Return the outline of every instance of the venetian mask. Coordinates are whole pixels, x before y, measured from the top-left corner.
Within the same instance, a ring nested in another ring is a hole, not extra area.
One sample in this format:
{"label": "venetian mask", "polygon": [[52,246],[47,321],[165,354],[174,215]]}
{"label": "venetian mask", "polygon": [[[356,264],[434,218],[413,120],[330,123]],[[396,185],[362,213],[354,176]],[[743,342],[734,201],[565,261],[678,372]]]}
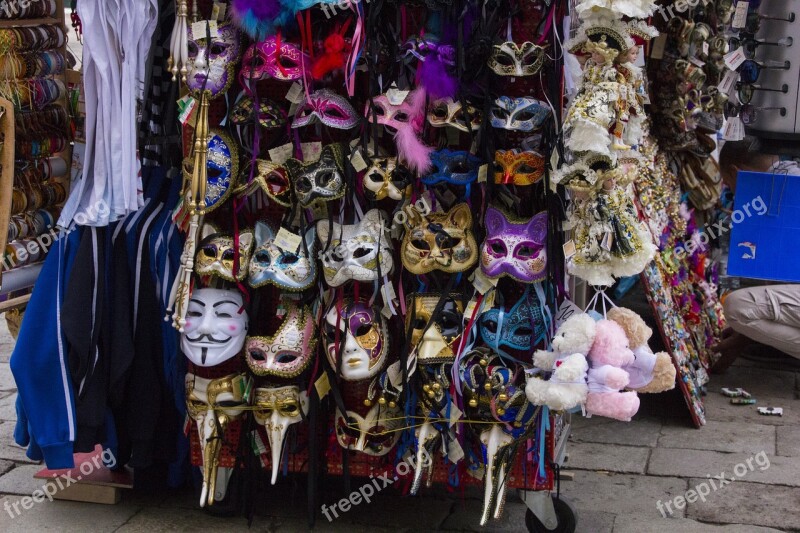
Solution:
{"label": "venetian mask", "polygon": [[[209,213],[224,203],[234,189],[239,169],[238,153],[235,142],[225,132],[211,129],[209,137],[207,157],[206,180],[205,212]],[[191,157],[186,157],[183,162],[183,171],[185,179],[191,180],[193,172],[193,161]]]}
{"label": "venetian mask", "polygon": [[212,225],[206,223],[202,229],[200,241],[194,267],[196,273],[200,276],[216,276],[229,281],[243,281],[247,275],[249,262],[253,249],[253,233],[249,230],[240,231],[238,247],[239,259],[238,270],[234,276],[233,272],[235,252],[234,239],[230,234],[218,233]]}
{"label": "venetian mask", "polygon": [[488,66],[497,74],[503,76],[530,76],[536,74],[542,66],[545,56],[543,48],[529,41],[523,42],[520,46],[510,40],[499,45],[494,45],[492,55],[488,61]]}
{"label": "venetian mask", "polygon": [[[287,207],[291,207],[291,190],[287,171],[280,165],[271,161],[262,159],[256,159],[255,162],[256,167],[254,173],[253,179],[249,184],[245,183],[238,188],[235,194],[242,195],[248,195],[259,189],[260,189],[271,199],[280,205]],[[246,181],[243,176],[242,181]]]}
{"label": "venetian mask", "polygon": [[365,194],[370,200],[379,201],[388,198],[399,201],[411,195],[413,177],[410,171],[403,165],[398,163],[395,157],[373,158],[369,167],[363,177],[363,183],[365,190]]}
{"label": "venetian mask", "polygon": [[472,230],[472,214],[468,204],[462,203],[456,205],[446,212],[433,212],[425,215],[415,210],[410,210],[407,223],[408,228],[403,237],[401,258],[405,268],[414,274],[423,274],[436,270],[452,273],[467,271],[477,260],[477,246]]}
{"label": "venetian mask", "polygon": [[[189,25],[188,32],[188,70],[186,81],[188,88],[192,91],[208,90],[214,96],[224,93],[230,88],[240,53],[240,37],[238,31],[232,24],[224,23],[218,26],[216,37],[212,37],[209,45],[205,35],[194,36]],[[204,30],[208,26],[203,25]]]}
{"label": "venetian mask", "polygon": [[[286,122],[286,113],[275,102],[263,97],[259,97],[259,111],[257,119],[260,126],[267,129],[273,129],[282,127]],[[255,104],[253,99],[248,96],[243,96],[232,108],[230,114],[231,123],[235,125],[248,125],[254,123],[255,113]]]}
{"label": "venetian mask", "polygon": [[298,107],[291,128],[299,128],[317,122],[329,127],[339,129],[351,129],[358,125],[360,119],[355,110],[346,98],[328,89],[320,89],[307,97]]}
{"label": "venetian mask", "polygon": [[[409,297],[408,307],[413,310],[407,314],[406,323],[406,329],[411,328],[411,345],[416,347],[418,364],[427,364],[447,362],[452,362],[463,331],[463,317],[464,307],[459,295],[454,293],[449,295],[429,294],[415,294]],[[432,316],[441,298],[445,300],[438,315]]]}
{"label": "venetian mask", "polygon": [[248,365],[255,375],[262,376],[273,376],[281,378],[293,378],[299,376],[308,366],[313,358],[317,341],[316,336],[314,316],[310,308],[292,303],[287,305],[286,313],[280,326],[273,336],[253,336],[247,338],[245,354]]}
{"label": "venetian mask", "polygon": [[390,274],[393,270],[392,243],[387,231],[385,215],[379,209],[372,209],[366,213],[361,221],[352,225],[342,225],[324,220],[317,222],[317,233],[321,243],[330,243],[328,249],[322,252],[323,273],[329,286],[337,287],[349,280],[362,281],[373,281]]}
{"label": "venetian mask", "polygon": [[531,185],[539,181],[544,174],[545,166],[545,161],[543,156],[533,151],[528,151],[520,152],[512,150],[498,150],[495,154],[495,169],[494,178],[496,184],[524,186]]}
{"label": "venetian mask", "polygon": [[482,160],[466,151],[453,151],[446,148],[431,153],[431,163],[435,166],[436,170],[432,173],[422,178],[422,182],[427,185],[435,185],[443,182],[453,185],[463,185],[467,186],[476,181],[478,177],[478,171]]}
{"label": "venetian mask", "polygon": [[200,506],[213,505],[215,501],[224,499],[232,470],[231,468],[218,467],[220,451],[228,424],[242,415],[247,404],[237,383],[246,383],[246,376],[234,374],[217,379],[206,379],[188,372],[185,377],[187,414],[195,422],[199,438],[203,464],[203,481],[200,499]]}
{"label": "venetian mask", "polygon": [[502,211],[490,206],[486,212],[485,220],[487,235],[481,247],[481,269],[489,277],[494,279],[503,276],[507,276],[524,283],[532,283],[543,280],[546,276],[546,264],[547,212],[541,212],[527,221],[510,221]]}
{"label": "venetian mask", "polygon": [[341,198],[345,192],[344,168],[345,162],[345,147],[340,144],[331,144],[323,147],[320,157],[317,161],[307,162],[302,162],[295,159],[289,159],[283,164],[287,170],[297,199],[301,206],[308,207],[315,201],[328,201]]}
{"label": "venetian mask", "polygon": [[280,35],[274,35],[263,41],[250,45],[244,55],[240,72],[239,79],[242,86],[248,86],[245,82],[251,79],[256,80],[271,78],[281,81],[294,81],[302,78],[304,70],[310,71],[311,63],[308,55],[294,44],[281,39]]}
{"label": "venetian mask", "polygon": [[428,121],[432,127],[451,127],[463,132],[476,131],[480,128],[482,121],[482,113],[475,107],[468,104],[466,110],[462,107],[462,103],[449,98],[445,98],[433,102],[427,116]]}
{"label": "venetian mask", "polygon": [[492,308],[482,313],[479,319],[479,329],[483,342],[499,353],[505,348],[529,352],[543,337],[545,333],[545,326],[539,300],[534,296],[520,298],[509,310],[499,307]]}
{"label": "venetian mask", "polygon": [[302,291],[312,286],[316,280],[317,267],[315,258],[316,252],[315,232],[313,228],[309,229],[305,236],[305,245],[301,244],[296,250],[284,250],[275,243],[276,234],[269,225],[259,221],[255,227],[255,249],[249,263],[248,272],[248,284],[252,287],[260,287],[270,284],[289,291]]}
{"label": "venetian mask", "polygon": [[413,129],[418,129],[418,124],[414,123],[418,116],[420,110],[414,106],[415,99],[410,95],[401,102],[395,105],[384,93],[373,98],[371,107],[368,101],[366,105],[365,115],[370,119],[374,115],[376,122],[394,130],[401,130],[409,126]]}
{"label": "venetian mask", "polygon": [[[326,325],[324,330],[327,356],[332,368],[337,369],[337,361],[341,356],[340,376],[347,381],[358,381],[376,376],[385,365],[389,350],[388,326],[383,315],[365,302],[346,299],[340,310],[334,305],[325,316]],[[341,346],[337,345],[337,339],[342,340]]]}
{"label": "venetian mask", "polygon": [[336,413],[335,425],[337,440],[342,448],[349,450],[359,451],[371,456],[384,456],[395,446],[400,437],[402,411],[398,408],[393,408],[380,404],[376,404],[363,416],[354,411],[347,410],[346,417],[338,409]]}
{"label": "venetian mask", "polygon": [[491,126],[498,128],[528,132],[538,129],[550,115],[551,111],[547,103],[528,97],[513,98],[506,96],[501,96],[496,99],[491,111]]}
{"label": "venetian mask", "polygon": [[208,288],[194,290],[187,306],[186,322],[181,337],[181,349],[188,359],[197,366],[212,367],[236,356],[242,348],[248,328],[248,315],[244,308],[243,296],[239,291]]}
{"label": "venetian mask", "polygon": [[271,485],[276,483],[281,463],[284,439],[289,426],[300,422],[308,412],[308,398],[305,391],[301,392],[298,386],[291,385],[282,387],[266,388],[256,388],[254,392],[255,397],[253,414],[256,422],[265,428],[270,443],[272,472]]}

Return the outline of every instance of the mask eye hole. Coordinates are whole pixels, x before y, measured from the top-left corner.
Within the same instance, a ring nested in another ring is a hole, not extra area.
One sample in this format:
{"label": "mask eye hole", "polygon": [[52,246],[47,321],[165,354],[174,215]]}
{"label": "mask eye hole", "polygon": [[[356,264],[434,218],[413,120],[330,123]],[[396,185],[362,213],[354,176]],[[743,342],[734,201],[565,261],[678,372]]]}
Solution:
{"label": "mask eye hole", "polygon": [[538,253],[538,249],[529,244],[523,243],[518,246],[515,252],[519,256],[525,258],[529,258],[533,257]]}
{"label": "mask eye hole", "polygon": [[213,42],[210,48],[210,52],[211,56],[218,56],[223,54],[227,51],[228,45],[223,43]]}
{"label": "mask eye hole", "polygon": [[284,364],[289,364],[293,362],[299,358],[295,355],[288,353],[283,353],[278,355],[275,359],[277,363]]}
{"label": "mask eye hole", "polygon": [[505,66],[514,66],[514,60],[508,54],[504,53],[496,53],[494,57],[495,61],[500,65]]}
{"label": "mask eye hole", "polygon": [[368,255],[374,251],[370,248],[364,247],[359,247],[359,248],[355,250],[351,255],[355,258],[359,258],[364,257]]}
{"label": "mask eye hole", "polygon": [[409,119],[408,114],[402,111],[398,111],[394,116],[393,118],[398,122],[404,123],[408,122]]}
{"label": "mask eye hole", "polygon": [[266,356],[263,350],[256,348],[252,348],[248,350],[249,357],[255,361],[266,361]]}
{"label": "mask eye hole", "polygon": [[288,265],[297,263],[299,259],[297,255],[293,254],[284,254],[281,258],[281,264],[283,264]]}
{"label": "mask eye hole", "polygon": [[257,69],[263,68],[265,64],[264,58],[260,55],[255,55],[253,59],[249,59],[244,63],[244,67],[252,66],[252,68]]}
{"label": "mask eye hole", "polygon": [[532,120],[534,118],[534,114],[528,111],[521,111],[515,116],[515,120],[523,122]]}
{"label": "mask eye hole", "polygon": [[198,49],[197,45],[193,42],[190,41],[188,44],[188,49],[189,57],[192,58],[196,57],[198,53]]}
{"label": "mask eye hole", "polygon": [[195,318],[203,316],[202,315],[202,313],[197,311],[189,310],[187,312],[187,316]]}
{"label": "mask eye hole", "polygon": [[207,178],[214,179],[218,179],[223,174],[222,169],[216,167],[210,166],[209,166],[207,170]]}
{"label": "mask eye hole", "polygon": [[425,328],[427,322],[425,319],[421,318],[416,318],[414,322],[413,329],[417,330],[421,330]]}
{"label": "mask eye hole", "polygon": [[332,172],[322,172],[317,175],[316,181],[319,185],[324,187],[330,184],[333,179],[334,175]]}
{"label": "mask eye hole", "polygon": [[222,260],[229,261],[233,261],[234,259],[234,250],[232,249],[228,249],[222,252]]}
{"label": "mask eye hole", "polygon": [[490,319],[483,321],[483,325],[485,329],[489,332],[493,334],[496,334],[498,325],[496,321],[491,319]]}
{"label": "mask eye hole", "polygon": [[203,251],[204,256],[211,258],[216,258],[217,252],[217,247],[214,245],[208,245],[203,247],[202,251]]}
{"label": "mask eye hole", "polygon": [[369,180],[375,183],[383,183],[384,179],[382,175],[376,172],[372,172],[368,177]]}
{"label": "mask eye hole", "polygon": [[504,109],[500,108],[493,108],[492,111],[492,116],[500,120],[506,120],[509,116],[508,112]]}
{"label": "mask eye hole", "polygon": [[523,163],[517,167],[517,173],[521,173],[525,174],[536,173],[538,169],[535,168],[526,163]]}
{"label": "mask eye hole", "polygon": [[461,174],[469,172],[470,169],[466,161],[459,159],[454,163],[452,170],[453,173],[461,173]]}
{"label": "mask eye hole", "polygon": [[355,332],[355,336],[358,337],[362,337],[369,334],[370,333],[372,329],[372,325],[368,324],[360,324],[356,330]]}
{"label": "mask eye hole", "polygon": [[497,173],[503,173],[505,172],[505,168],[501,163],[497,162],[495,162],[494,165],[494,171]]}
{"label": "mask eye hole", "polygon": [[515,332],[516,335],[519,335],[527,337],[531,336],[533,334],[533,330],[529,327],[525,326],[521,327],[519,327]]}
{"label": "mask eye hole", "polygon": [[335,325],[331,324],[326,321],[324,325],[324,331],[323,331],[326,337],[332,341],[335,339],[337,329],[336,329]]}
{"label": "mask eye hole", "polygon": [[415,248],[419,250],[429,251],[430,249],[430,245],[425,241],[421,239],[415,239],[411,241],[411,245]]}
{"label": "mask eye hole", "polygon": [[298,416],[300,413],[299,406],[296,402],[292,402],[286,404],[282,409],[282,411],[285,416],[292,417]]}
{"label": "mask eye hole", "polygon": [[372,107],[373,112],[376,116],[381,117],[385,116],[385,111],[383,107],[377,104]]}
{"label": "mask eye hole", "polygon": [[432,115],[436,118],[442,120],[446,120],[448,116],[448,114],[447,107],[443,106],[438,106],[432,110]]}
{"label": "mask eye hole", "polygon": [[298,66],[297,62],[296,62],[292,59],[282,54],[279,58],[278,63],[285,68],[294,68]]}
{"label": "mask eye hole", "polygon": [[502,241],[497,240],[490,242],[489,246],[492,252],[497,255],[505,255],[507,252],[505,244]]}
{"label": "mask eye hole", "polygon": [[439,322],[439,326],[444,330],[453,330],[458,328],[460,324],[460,321],[458,317],[452,313],[442,313]]}
{"label": "mask eye hole", "polygon": [[256,262],[269,264],[271,262],[271,258],[268,252],[264,250],[262,250],[255,253],[254,258]]}
{"label": "mask eye hole", "polygon": [[307,193],[311,191],[313,187],[312,183],[307,177],[303,176],[298,178],[295,184],[295,189],[299,192],[303,193]]}
{"label": "mask eye hole", "polygon": [[448,250],[453,248],[460,243],[460,239],[454,238],[446,234],[437,234],[437,241],[439,248]]}
{"label": "mask eye hole", "polygon": [[324,110],[324,115],[334,118],[341,119],[345,119],[349,118],[344,112],[337,108],[333,107],[329,107]]}

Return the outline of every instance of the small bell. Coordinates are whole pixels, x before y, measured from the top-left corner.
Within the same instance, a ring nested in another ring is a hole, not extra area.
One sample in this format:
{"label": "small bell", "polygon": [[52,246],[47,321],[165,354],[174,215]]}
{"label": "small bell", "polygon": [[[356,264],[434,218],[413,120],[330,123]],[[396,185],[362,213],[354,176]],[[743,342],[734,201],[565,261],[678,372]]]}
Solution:
{"label": "small bell", "polygon": [[441,385],[437,382],[432,385],[433,390],[438,391],[441,389]]}
{"label": "small bell", "polygon": [[505,392],[501,392],[498,396],[498,400],[502,402],[506,402],[508,399],[508,397],[506,393]]}
{"label": "small bell", "polygon": [[397,403],[394,401],[389,401],[388,406],[393,409],[397,407]]}
{"label": "small bell", "polygon": [[475,408],[478,406],[478,402],[477,399],[473,398],[468,401],[470,407]]}
{"label": "small bell", "polygon": [[381,396],[378,401],[379,404],[381,405],[385,405],[387,403],[387,399],[386,401],[385,397]]}
{"label": "small bell", "polygon": [[487,391],[491,391],[492,386],[491,383],[487,382],[484,385],[484,389]]}
{"label": "small bell", "polygon": [[432,390],[428,390],[427,393],[428,397],[433,398],[435,396],[435,392]]}
{"label": "small bell", "polygon": [[365,399],[363,402],[364,406],[369,407],[373,406],[372,405],[372,401],[368,399]]}
{"label": "small bell", "polygon": [[431,390],[430,385],[426,384],[424,385],[423,386],[423,391],[428,392]]}
{"label": "small bell", "polygon": [[514,427],[520,428],[521,426],[522,428],[522,423],[520,421],[516,421],[513,423]]}
{"label": "small bell", "polygon": [[488,360],[484,358],[482,358],[479,360],[479,364],[484,367],[488,365]]}
{"label": "small bell", "polygon": [[499,416],[501,416],[505,414],[505,410],[501,408],[498,408],[496,411]]}

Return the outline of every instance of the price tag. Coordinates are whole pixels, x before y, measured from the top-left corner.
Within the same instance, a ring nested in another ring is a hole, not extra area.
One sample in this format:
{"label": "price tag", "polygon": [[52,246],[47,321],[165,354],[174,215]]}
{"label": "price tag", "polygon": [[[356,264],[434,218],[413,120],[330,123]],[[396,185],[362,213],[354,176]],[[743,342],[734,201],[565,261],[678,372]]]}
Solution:
{"label": "price tag", "polygon": [[219,37],[218,36],[218,29],[216,20],[205,20],[192,23],[191,30],[194,39],[205,39],[208,33],[212,39]]}
{"label": "price tag", "polygon": [[691,63],[701,68],[704,67],[705,64],[706,63],[695,57],[691,57],[689,60]]}
{"label": "price tag", "polygon": [[749,6],[749,1],[739,1],[736,5],[734,16],[731,24],[732,28],[737,29],[745,28]]}
{"label": "price tag", "polygon": [[559,154],[557,149],[553,149],[550,159],[550,166],[551,170],[557,170],[560,158],[559,159]]}
{"label": "price tag", "polygon": [[727,119],[723,134],[723,138],[727,141],[738,141],[744,139],[744,127],[739,117],[731,117]]}
{"label": "price tag", "polygon": [[402,373],[400,361],[396,361],[389,366],[386,371],[390,382],[395,389],[401,389],[402,383]]}
{"label": "price tag", "polygon": [[301,149],[304,161],[317,161],[320,157],[322,146],[322,142],[311,142],[307,143],[301,143]]}
{"label": "price tag", "polygon": [[292,143],[288,143],[283,145],[269,150],[268,152],[270,157],[272,161],[278,164],[282,164],[293,156],[293,148],[294,148]]}
{"label": "price tag", "polygon": [[606,250],[610,252],[613,241],[613,233],[609,231],[607,231],[604,235],[601,243],[601,247]]}
{"label": "price tag", "polygon": [[708,42],[704,41],[703,40],[702,47],[702,52],[704,56],[708,56],[709,52],[709,46]]}
{"label": "price tag", "polygon": [[303,100],[305,96],[302,84],[296,81],[292,85],[286,95],[286,99],[291,102],[295,104],[300,104]]}
{"label": "price tag", "polygon": [[484,164],[479,167],[478,174],[478,180],[477,178],[478,183],[483,183],[487,182],[488,168],[488,164]]}
{"label": "price tag", "polygon": [[735,85],[738,78],[738,73],[734,71],[728,70],[723,77],[718,86],[719,92],[725,94],[730,94]]}
{"label": "price tag", "polygon": [[323,372],[320,377],[316,380],[315,384],[315,388],[317,392],[320,399],[324,398],[328,394],[331,389],[331,387],[327,372]]}
{"label": "price tag", "polygon": [[311,206],[312,214],[314,219],[318,220],[327,219],[328,217],[327,202],[314,202]]}
{"label": "price tag", "polygon": [[446,188],[442,194],[442,197],[445,203],[448,205],[452,206],[457,200],[457,198],[453,192]]}
{"label": "price tag", "polygon": [[665,46],[667,41],[667,35],[662,33],[653,39],[650,54],[651,59],[659,60],[663,58]]}
{"label": "price tag", "polygon": [[571,259],[577,253],[575,244],[573,240],[569,240],[562,246],[565,258],[567,260]]}
{"label": "price tag", "polygon": [[556,321],[556,329],[558,329],[563,323],[565,321],[571,317],[582,313],[582,310],[567,297],[561,304],[558,309],[555,317]]}
{"label": "price tag", "polygon": [[[227,4],[218,2],[214,2],[214,7],[212,13],[212,17],[219,21],[223,21],[225,19]],[[216,13],[216,16],[213,16],[213,13]]]}
{"label": "price tag", "polygon": [[474,273],[470,279],[473,283],[473,284],[480,294],[484,294],[490,289],[491,289],[497,285],[498,280],[493,280],[486,277],[480,269],[476,269]]}
{"label": "price tag", "polygon": [[409,90],[402,90],[397,89],[397,87],[393,85],[386,93],[387,98],[393,106],[398,106],[403,103],[410,92]]}
{"label": "price tag", "polygon": [[286,251],[295,252],[299,249],[302,241],[300,236],[289,231],[285,228],[281,227],[276,236],[273,244]]}
{"label": "price tag", "polygon": [[494,307],[495,303],[495,299],[496,291],[490,291],[485,294],[484,298],[483,309],[490,309]]}
{"label": "price tag", "polygon": [[464,316],[467,320],[471,319],[475,310],[477,306],[477,300],[474,296],[468,303],[466,307],[464,312]]}
{"label": "price tag", "polygon": [[449,425],[451,427],[455,425],[462,417],[463,413],[455,404],[456,403],[451,402],[450,406],[450,410]]}
{"label": "price tag", "polygon": [[185,95],[185,96],[178,100],[177,103],[179,111],[179,120],[182,125],[186,125],[196,106],[197,102],[194,98],[189,95]]}
{"label": "price tag", "polygon": [[357,172],[361,172],[367,168],[368,166],[364,159],[360,149],[354,149],[351,155],[350,161],[353,167]]}
{"label": "price tag", "polygon": [[735,70],[744,62],[746,58],[742,48],[739,48],[735,50],[726,54],[723,58],[725,65],[731,70]]}

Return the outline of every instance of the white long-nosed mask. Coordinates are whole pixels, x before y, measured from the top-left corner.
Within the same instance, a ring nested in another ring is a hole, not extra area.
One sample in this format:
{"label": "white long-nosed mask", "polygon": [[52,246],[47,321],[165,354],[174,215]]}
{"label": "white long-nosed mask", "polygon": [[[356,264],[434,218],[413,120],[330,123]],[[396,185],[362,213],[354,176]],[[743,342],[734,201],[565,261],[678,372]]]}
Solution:
{"label": "white long-nosed mask", "polygon": [[305,392],[301,392],[298,386],[291,385],[280,387],[255,389],[255,409],[253,413],[256,422],[265,428],[271,449],[271,460],[272,472],[271,483],[275,485],[280,467],[284,440],[288,427],[301,421],[308,411],[308,398]]}

